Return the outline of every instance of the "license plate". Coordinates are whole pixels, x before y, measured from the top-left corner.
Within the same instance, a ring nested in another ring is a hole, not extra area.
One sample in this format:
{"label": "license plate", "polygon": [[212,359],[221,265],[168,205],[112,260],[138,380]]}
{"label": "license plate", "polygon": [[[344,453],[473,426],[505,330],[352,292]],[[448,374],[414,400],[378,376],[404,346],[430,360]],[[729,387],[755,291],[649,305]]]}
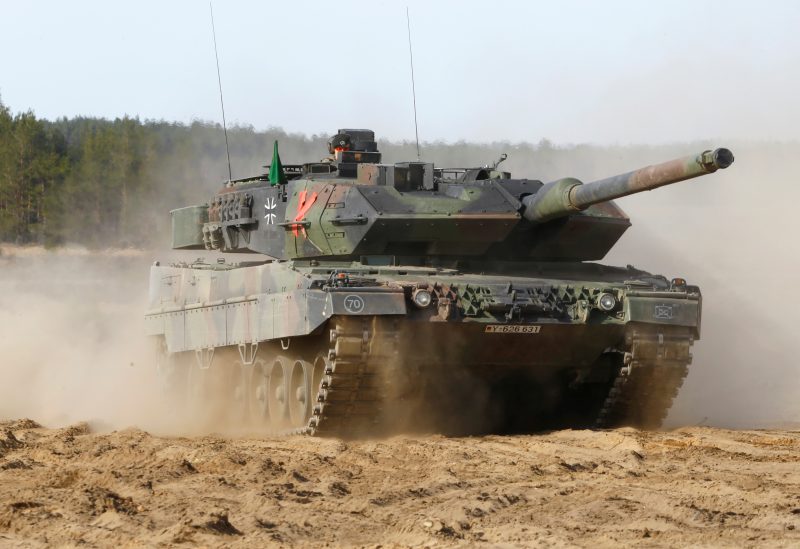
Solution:
{"label": "license plate", "polygon": [[485,329],[485,333],[515,334],[536,334],[540,333],[541,327],[540,325],[487,325]]}

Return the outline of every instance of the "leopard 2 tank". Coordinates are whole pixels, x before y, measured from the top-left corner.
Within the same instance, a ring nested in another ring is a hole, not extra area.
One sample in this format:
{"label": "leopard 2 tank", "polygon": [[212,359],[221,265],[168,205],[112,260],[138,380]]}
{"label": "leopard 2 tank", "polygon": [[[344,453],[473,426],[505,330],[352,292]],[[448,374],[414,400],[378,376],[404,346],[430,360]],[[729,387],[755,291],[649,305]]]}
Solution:
{"label": "leopard 2 tank", "polygon": [[160,346],[159,372],[174,392],[173,405],[195,417],[222,418],[260,429],[346,437],[420,426],[445,432],[526,432],[538,429],[631,426],[650,429],[660,426],[688,370],[691,345],[700,337],[701,291],[684,280],[599,263],[631,224],[614,199],[728,168],[734,155],[723,147],[588,183],[570,177],[550,182],[514,177],[498,168],[441,169],[423,161],[383,165],[372,130],[342,129],[330,140],[327,161],[283,166],[275,153],[269,174],[228,182],[205,204],[172,210],[172,248],[238,254],[248,260],[152,266],[147,331]]}

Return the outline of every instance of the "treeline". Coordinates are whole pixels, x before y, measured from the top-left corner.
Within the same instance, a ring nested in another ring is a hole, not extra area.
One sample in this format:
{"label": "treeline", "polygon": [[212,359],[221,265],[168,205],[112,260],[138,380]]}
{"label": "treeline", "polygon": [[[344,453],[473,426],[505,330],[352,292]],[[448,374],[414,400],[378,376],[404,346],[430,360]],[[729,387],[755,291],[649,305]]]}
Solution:
{"label": "treeline", "polygon": [[[82,117],[52,121],[38,119],[30,112],[14,114],[0,102],[0,241],[18,244],[42,244],[50,246],[76,242],[89,247],[152,245],[165,240],[169,221],[169,209],[205,200],[228,177],[222,131],[217,125],[198,122],[188,125],[124,118],[112,120]],[[287,135],[280,130],[258,133],[249,128],[233,128],[230,139],[239,146],[232,157],[235,178],[259,172],[274,139],[300,149],[314,149],[310,142],[324,139]]]}
{"label": "treeline", "polygon": [[[164,245],[169,239],[169,209],[206,202],[228,176],[222,128],[217,124],[197,122],[188,125],[126,118],[112,120],[82,117],[52,121],[39,119],[31,112],[14,114],[0,102],[0,242],[54,246],[71,242],[92,248],[111,246],[136,247]],[[654,146],[556,146],[546,141],[538,143],[423,143],[423,159],[444,167],[478,166],[493,162],[504,151],[510,159],[502,166],[518,176],[548,180],[565,176],[591,178],[609,175],[695,151],[706,143]],[[270,161],[273,140],[279,141],[283,164],[310,162],[325,156],[327,135],[307,136],[274,129],[258,132],[248,126],[229,129],[233,178],[263,173],[262,166]],[[416,148],[412,142],[378,142],[386,163],[416,159]]]}

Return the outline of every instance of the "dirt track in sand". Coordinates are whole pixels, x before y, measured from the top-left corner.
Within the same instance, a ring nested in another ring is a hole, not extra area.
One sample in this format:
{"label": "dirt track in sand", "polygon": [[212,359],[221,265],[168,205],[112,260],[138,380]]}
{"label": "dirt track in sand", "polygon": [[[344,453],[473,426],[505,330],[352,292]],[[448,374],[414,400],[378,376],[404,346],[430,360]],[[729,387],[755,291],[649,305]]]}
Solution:
{"label": "dirt track in sand", "polygon": [[531,436],[467,438],[406,437],[377,441],[342,441],[297,437],[273,439],[160,438],[135,429],[96,435],[84,423],[63,429],[46,429],[24,420],[0,423],[0,546],[165,546],[186,545],[245,547],[266,545],[335,546],[442,546],[446,545],[565,546],[690,546],[797,546],[800,542],[800,431],[730,431],[706,428],[691,428],[648,434],[627,429],[603,432],[567,431]]}

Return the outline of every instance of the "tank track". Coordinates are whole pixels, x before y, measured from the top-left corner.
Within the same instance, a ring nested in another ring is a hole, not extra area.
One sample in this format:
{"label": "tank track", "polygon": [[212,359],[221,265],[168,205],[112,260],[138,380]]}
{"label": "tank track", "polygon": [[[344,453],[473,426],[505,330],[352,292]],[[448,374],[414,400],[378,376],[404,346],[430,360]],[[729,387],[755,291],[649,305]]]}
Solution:
{"label": "tank track", "polygon": [[374,433],[380,426],[383,410],[389,399],[389,379],[388,370],[396,363],[398,354],[398,337],[396,321],[390,317],[364,316],[339,318],[330,332],[330,343],[326,368],[307,427],[301,431],[307,435],[350,437]]}
{"label": "tank track", "polygon": [[[399,359],[399,322],[392,317],[380,316],[334,317],[328,345],[318,356],[326,358],[321,382],[313,399],[310,416],[303,427],[273,430],[271,434],[350,438],[384,433],[390,410],[403,386],[403,369]],[[631,330],[626,336],[625,349],[618,351],[618,371],[594,421],[596,428],[611,428],[625,426],[648,429],[659,428],[687,374],[692,360],[690,349],[694,338],[685,332],[666,333]]]}
{"label": "tank track", "polygon": [[688,367],[692,360],[690,348],[693,343],[693,336],[684,334],[646,333],[635,330],[628,334],[627,341],[629,351],[623,354],[622,365],[602,406],[596,422],[597,427],[614,427],[629,426],[646,429],[655,429],[660,427],[670,408],[688,372]]}

